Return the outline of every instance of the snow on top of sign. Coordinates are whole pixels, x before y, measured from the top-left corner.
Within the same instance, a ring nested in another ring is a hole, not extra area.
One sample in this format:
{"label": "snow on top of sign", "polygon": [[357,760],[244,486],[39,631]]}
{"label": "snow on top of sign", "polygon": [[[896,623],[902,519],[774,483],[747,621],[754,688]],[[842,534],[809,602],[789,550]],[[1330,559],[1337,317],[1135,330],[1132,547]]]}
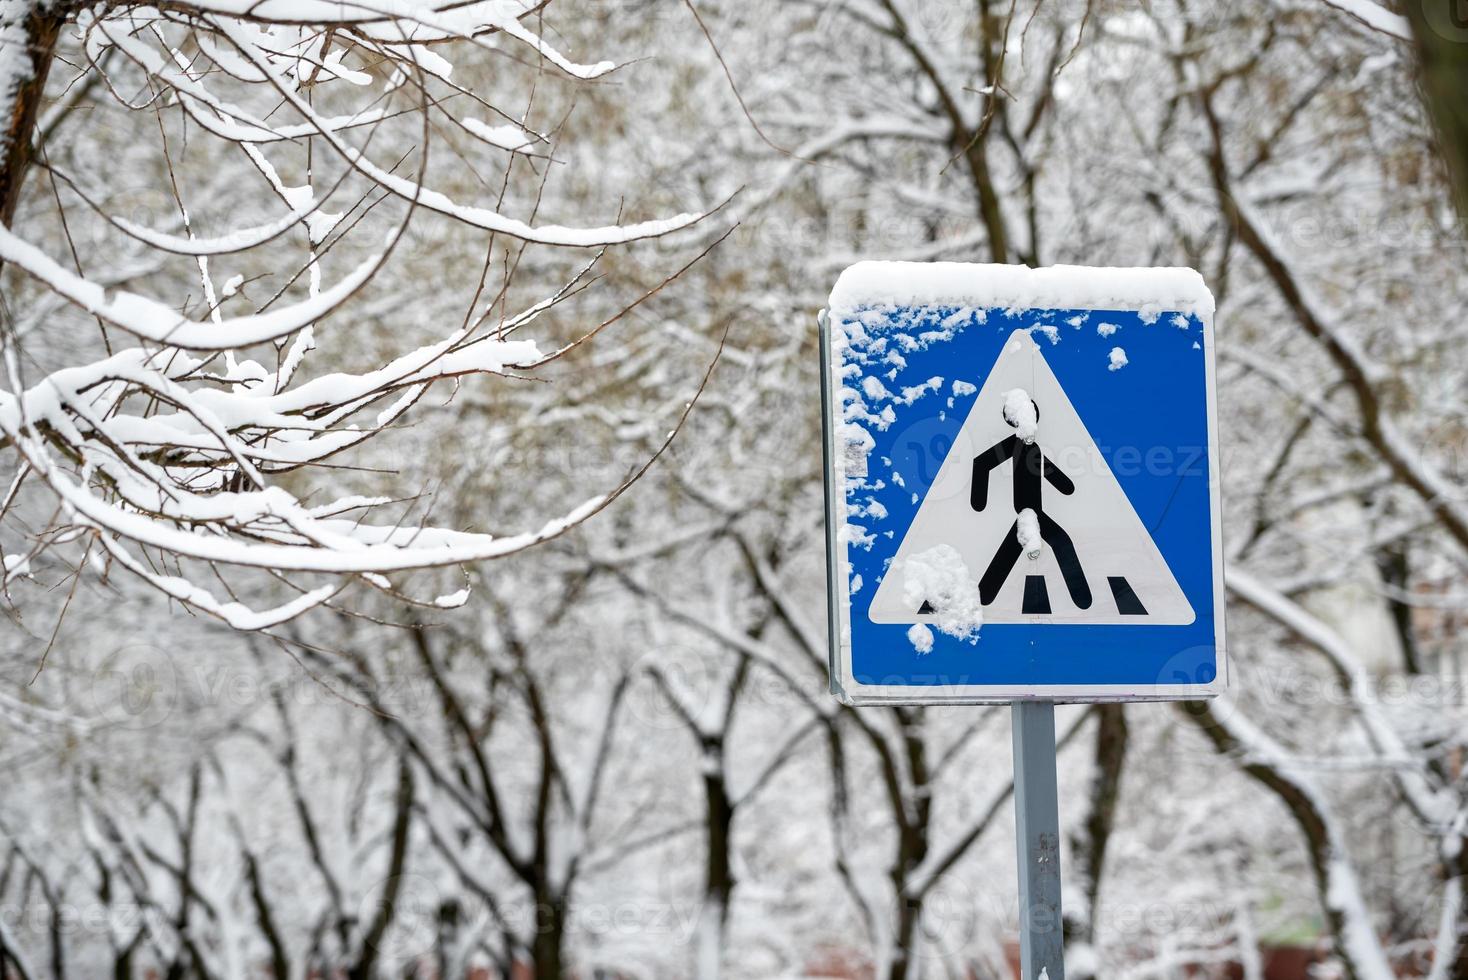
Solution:
{"label": "snow on top of sign", "polygon": [[843,270],[829,298],[832,311],[847,311],[873,306],[972,306],[982,308],[1098,309],[1133,309],[1141,307],[1207,316],[1214,312],[1214,300],[1200,273],[1188,268],[1120,268],[1057,266],[1033,269],[1024,266],[943,262],[930,263],[862,261]]}

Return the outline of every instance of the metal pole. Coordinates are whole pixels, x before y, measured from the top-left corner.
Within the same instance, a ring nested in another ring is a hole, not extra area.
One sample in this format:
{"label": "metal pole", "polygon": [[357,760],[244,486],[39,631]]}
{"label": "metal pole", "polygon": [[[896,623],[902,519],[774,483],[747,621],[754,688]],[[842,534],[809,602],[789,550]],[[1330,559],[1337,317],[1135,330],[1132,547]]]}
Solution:
{"label": "metal pole", "polygon": [[1053,701],[1016,701],[1012,703],[1012,725],[1019,890],[1021,980],[1064,980],[1056,746]]}

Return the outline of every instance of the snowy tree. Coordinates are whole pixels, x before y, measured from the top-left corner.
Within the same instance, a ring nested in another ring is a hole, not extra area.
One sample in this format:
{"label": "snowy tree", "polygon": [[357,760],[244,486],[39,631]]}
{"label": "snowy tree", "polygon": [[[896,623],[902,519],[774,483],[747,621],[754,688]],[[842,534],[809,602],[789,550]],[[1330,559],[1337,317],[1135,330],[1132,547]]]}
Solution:
{"label": "snowy tree", "polygon": [[[593,283],[606,248],[666,234],[696,222],[696,214],[579,228],[539,221],[539,204],[558,149],[555,124],[536,129],[539,70],[580,82],[609,75],[614,63],[577,64],[543,39],[543,4],[498,0],[469,4],[193,3],[158,6],[7,2],[0,11],[0,104],[9,127],[0,150],[0,257],[9,280],[4,323],[7,389],[0,397],[0,428],[16,466],[2,509],[12,517],[4,564],[8,581],[26,573],[43,551],[71,542],[76,564],[130,571],[178,602],[247,630],[272,627],[336,599],[352,583],[398,592],[390,572],[503,557],[554,537],[609,504],[628,484],[620,479],[526,532],[492,535],[433,526],[425,508],[382,494],[341,492],[319,474],[352,458],[348,451],[395,425],[433,388],[483,375],[522,378],[554,362],[618,318],[617,313],[544,350],[525,334]],[[430,240],[412,235],[415,219],[441,235],[454,224],[477,234],[478,258],[440,256],[420,284],[458,292],[462,308],[442,317],[432,342],[367,358],[355,356],[350,318],[387,324],[416,308],[446,311],[447,303],[378,288],[396,257],[411,262]],[[477,49],[508,62],[527,54],[540,69],[519,73],[520,101],[454,76],[450,54]],[[514,286],[532,245],[561,250],[571,257],[559,282],[537,272],[537,294]],[[133,173],[157,181],[172,209],[150,222],[124,213]],[[89,140],[108,110],[128,115],[131,138],[104,161]],[[260,609],[241,583],[240,568],[274,577],[285,601]],[[465,197],[429,161],[457,156],[474,178]],[[15,516],[33,486],[55,511],[36,525]],[[430,602],[451,607],[468,594],[457,590]],[[63,62],[71,77],[47,84]]]}

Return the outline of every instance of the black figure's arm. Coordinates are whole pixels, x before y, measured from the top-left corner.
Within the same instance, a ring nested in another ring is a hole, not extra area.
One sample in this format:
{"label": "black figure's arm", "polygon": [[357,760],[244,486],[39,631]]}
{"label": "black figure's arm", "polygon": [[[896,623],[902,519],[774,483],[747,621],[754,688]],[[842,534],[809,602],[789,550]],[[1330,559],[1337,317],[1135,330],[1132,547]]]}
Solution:
{"label": "black figure's arm", "polygon": [[1075,486],[1069,477],[1046,456],[1042,462],[1043,474],[1055,489],[1065,496],[1074,493]]}
{"label": "black figure's arm", "polygon": [[997,467],[1012,456],[1017,439],[1016,435],[1011,435],[974,458],[971,485],[971,508],[976,511],[983,511],[987,504],[989,472]]}

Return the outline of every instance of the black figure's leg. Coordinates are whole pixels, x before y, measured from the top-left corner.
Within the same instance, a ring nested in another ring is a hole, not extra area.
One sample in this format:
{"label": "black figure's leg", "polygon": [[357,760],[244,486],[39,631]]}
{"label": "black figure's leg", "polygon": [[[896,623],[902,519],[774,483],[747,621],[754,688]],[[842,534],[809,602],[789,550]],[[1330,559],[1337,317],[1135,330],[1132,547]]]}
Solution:
{"label": "black figure's leg", "polygon": [[995,598],[1012,570],[1022,551],[1018,538],[1018,525],[1016,521],[999,547],[984,573],[979,585],[981,603],[989,606]]}
{"label": "black figure's leg", "polygon": [[1072,599],[1079,609],[1088,609],[1092,602],[1092,594],[1072,542],[1068,535],[1052,518],[1042,512],[1038,514],[1042,539],[1053,548],[1061,571]]}

